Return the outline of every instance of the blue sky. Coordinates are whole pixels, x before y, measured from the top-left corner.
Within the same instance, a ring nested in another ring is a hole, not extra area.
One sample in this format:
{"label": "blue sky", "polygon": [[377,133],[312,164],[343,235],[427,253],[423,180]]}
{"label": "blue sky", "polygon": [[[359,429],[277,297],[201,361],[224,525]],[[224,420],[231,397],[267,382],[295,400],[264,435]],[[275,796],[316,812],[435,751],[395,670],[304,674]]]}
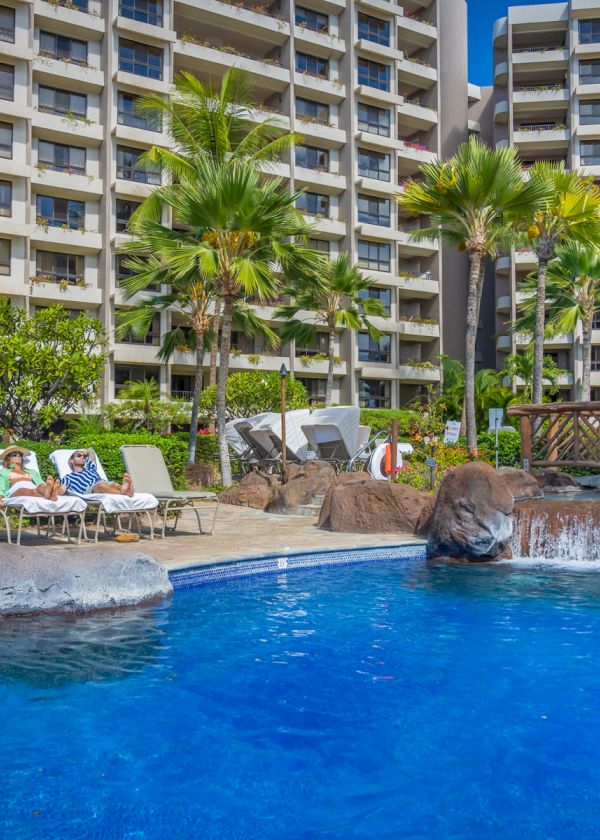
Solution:
{"label": "blue sky", "polygon": [[538,5],[550,0],[530,0],[526,3],[510,2],[506,0],[467,0],[469,17],[469,81],[478,85],[488,85],[492,83],[492,36],[493,24],[496,19],[506,15],[508,5]]}

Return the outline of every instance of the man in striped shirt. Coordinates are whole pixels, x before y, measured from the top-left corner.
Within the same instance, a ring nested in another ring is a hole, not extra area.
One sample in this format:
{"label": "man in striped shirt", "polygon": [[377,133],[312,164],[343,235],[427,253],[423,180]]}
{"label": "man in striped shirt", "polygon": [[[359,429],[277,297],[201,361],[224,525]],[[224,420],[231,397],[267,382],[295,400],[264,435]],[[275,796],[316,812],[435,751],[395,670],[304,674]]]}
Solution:
{"label": "man in striped shirt", "polygon": [[68,461],[71,471],[62,478],[61,482],[70,494],[77,495],[83,495],[93,493],[101,493],[118,494],[130,496],[135,495],[131,475],[125,473],[121,484],[104,480],[100,475],[89,450],[74,450]]}

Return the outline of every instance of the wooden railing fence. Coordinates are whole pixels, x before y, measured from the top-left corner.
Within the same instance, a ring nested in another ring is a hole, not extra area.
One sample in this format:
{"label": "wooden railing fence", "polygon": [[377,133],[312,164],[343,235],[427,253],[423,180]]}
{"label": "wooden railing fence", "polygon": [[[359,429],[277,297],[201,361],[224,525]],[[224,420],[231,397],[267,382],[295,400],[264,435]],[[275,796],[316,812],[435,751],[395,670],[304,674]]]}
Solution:
{"label": "wooden railing fence", "polygon": [[511,406],[506,410],[509,416],[520,418],[521,447],[522,468],[541,467],[600,468],[600,402],[573,402],[552,404]]}

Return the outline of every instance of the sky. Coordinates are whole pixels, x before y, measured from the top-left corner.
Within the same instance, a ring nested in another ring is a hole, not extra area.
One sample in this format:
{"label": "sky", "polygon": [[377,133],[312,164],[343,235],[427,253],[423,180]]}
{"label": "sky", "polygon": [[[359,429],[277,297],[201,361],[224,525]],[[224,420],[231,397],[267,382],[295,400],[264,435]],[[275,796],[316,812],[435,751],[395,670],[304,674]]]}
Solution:
{"label": "sky", "polygon": [[550,0],[528,0],[522,4],[515,0],[510,1],[506,0],[467,0],[469,20],[469,81],[474,84],[482,86],[491,84],[493,80],[492,59],[492,35],[494,21],[498,18],[506,15],[508,5],[539,5]]}

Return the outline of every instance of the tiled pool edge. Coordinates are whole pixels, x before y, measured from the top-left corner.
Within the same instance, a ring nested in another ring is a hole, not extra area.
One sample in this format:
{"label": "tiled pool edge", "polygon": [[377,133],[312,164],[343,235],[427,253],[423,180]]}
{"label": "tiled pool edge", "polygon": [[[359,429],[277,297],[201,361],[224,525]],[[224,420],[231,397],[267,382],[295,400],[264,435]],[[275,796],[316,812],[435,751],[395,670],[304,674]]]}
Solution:
{"label": "tiled pool edge", "polygon": [[401,544],[376,547],[360,547],[349,549],[330,549],[322,551],[305,551],[286,554],[275,554],[202,566],[170,571],[168,575],[175,590],[187,589],[219,581],[262,574],[277,573],[327,566],[335,566],[391,560],[425,559],[425,543]]}

